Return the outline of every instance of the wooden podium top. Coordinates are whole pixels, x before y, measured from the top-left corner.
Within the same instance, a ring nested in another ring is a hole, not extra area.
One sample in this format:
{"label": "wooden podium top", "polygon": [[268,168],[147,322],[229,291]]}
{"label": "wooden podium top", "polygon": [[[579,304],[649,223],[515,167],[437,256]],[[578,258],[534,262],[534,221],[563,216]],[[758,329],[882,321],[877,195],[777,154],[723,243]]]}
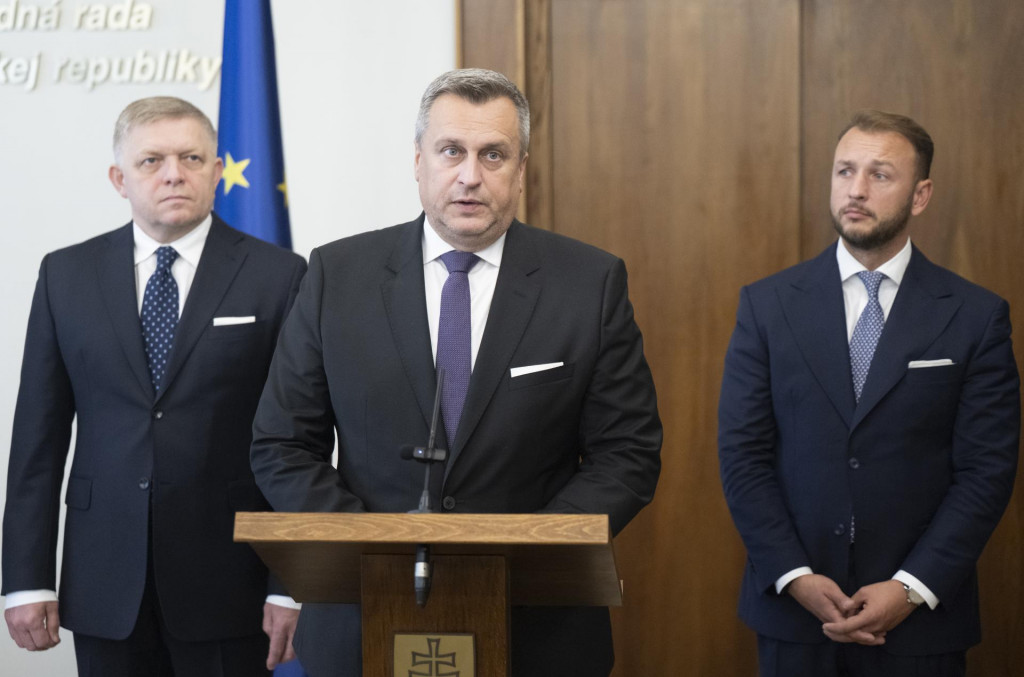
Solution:
{"label": "wooden podium top", "polygon": [[298,602],[358,603],[360,599],[360,557],[364,554],[397,554],[410,556],[410,581],[412,577],[412,556],[417,544],[430,544],[434,555],[502,555],[507,558],[510,575],[510,592],[512,604],[621,606],[622,597],[606,515],[503,514],[309,513],[239,512],[236,516],[234,541],[249,543]]}

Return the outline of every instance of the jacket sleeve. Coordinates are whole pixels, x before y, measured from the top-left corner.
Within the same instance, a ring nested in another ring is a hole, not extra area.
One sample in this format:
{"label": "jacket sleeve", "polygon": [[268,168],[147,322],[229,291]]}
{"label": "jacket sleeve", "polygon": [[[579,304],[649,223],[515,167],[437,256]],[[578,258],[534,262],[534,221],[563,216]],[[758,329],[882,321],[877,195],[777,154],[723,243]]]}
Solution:
{"label": "jacket sleeve", "polygon": [[52,314],[49,281],[51,257],[47,256],[42,262],[30,312],[14,421],[8,471],[6,506],[3,523],[3,593],[37,589],[56,590],[56,553],[60,508],[60,495],[75,413],[75,401],[71,383],[59,345],[55,320]]}
{"label": "jacket sleeve", "polygon": [[334,445],[334,415],[324,366],[320,319],[323,302],[323,264],[318,250],[313,250],[310,257],[309,270],[303,279],[295,302],[282,330],[254,421],[251,461],[257,484],[275,511],[293,512],[314,511],[324,512],[365,510],[363,502],[348,489],[331,461]]}
{"label": "jacket sleeve", "polygon": [[982,551],[1008,504],[1012,491],[1016,472],[1020,434],[1020,382],[1011,342],[1011,329],[1008,304],[1000,299],[990,317],[978,346],[968,361],[953,429],[952,452],[952,482],[934,517],[903,563],[902,568],[921,580],[940,600],[953,598],[960,586],[973,570]]}
{"label": "jacket sleeve", "polygon": [[810,564],[788,511],[777,477],[775,460],[777,431],[772,394],[770,346],[758,322],[749,287],[741,292],[736,324],[726,355],[718,410],[719,418],[718,437],[720,474],[726,500],[755,572],[759,589],[768,591],[782,575]]}
{"label": "jacket sleeve", "polygon": [[643,341],[628,298],[626,269],[622,261],[617,258],[606,277],[603,295],[598,354],[584,400],[580,418],[581,453],[579,469],[542,511],[557,513],[608,513],[612,533],[618,533],[653,497],[659,474],[662,427],[658,413],[655,386],[643,352]]}

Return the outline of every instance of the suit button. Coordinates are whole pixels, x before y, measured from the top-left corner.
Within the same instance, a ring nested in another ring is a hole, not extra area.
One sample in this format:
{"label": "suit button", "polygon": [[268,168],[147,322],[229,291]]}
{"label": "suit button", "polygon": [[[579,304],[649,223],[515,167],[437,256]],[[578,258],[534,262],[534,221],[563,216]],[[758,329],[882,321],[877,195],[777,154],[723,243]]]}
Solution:
{"label": "suit button", "polygon": [[860,465],[859,460],[855,457],[851,457],[848,462],[850,468],[855,470],[859,469]]}
{"label": "suit button", "polygon": [[141,490],[148,490],[150,486],[150,482],[149,478],[144,477],[139,480],[138,485]]}
{"label": "suit button", "polygon": [[844,534],[846,529],[846,525],[842,523],[838,523],[834,529],[834,533],[836,536],[840,536]]}
{"label": "suit button", "polygon": [[447,496],[443,498],[442,505],[445,510],[453,510],[456,505],[456,500],[451,496]]}
{"label": "suit button", "polygon": [[162,419],[163,415],[164,415],[162,411],[161,410],[157,410],[153,412],[153,418],[158,420]]}

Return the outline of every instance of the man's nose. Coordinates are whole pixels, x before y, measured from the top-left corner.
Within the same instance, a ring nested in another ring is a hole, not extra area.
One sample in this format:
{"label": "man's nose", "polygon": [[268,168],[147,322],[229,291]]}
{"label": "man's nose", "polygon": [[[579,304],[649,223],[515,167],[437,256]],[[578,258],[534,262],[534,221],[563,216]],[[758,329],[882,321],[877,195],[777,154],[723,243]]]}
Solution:
{"label": "man's nose", "polygon": [[460,183],[467,185],[476,185],[480,183],[481,177],[481,171],[479,161],[476,157],[471,155],[466,158],[460,165],[459,178]]}
{"label": "man's nose", "polygon": [[183,172],[180,160],[175,157],[169,157],[164,163],[164,181],[170,183],[179,183],[183,178]]}

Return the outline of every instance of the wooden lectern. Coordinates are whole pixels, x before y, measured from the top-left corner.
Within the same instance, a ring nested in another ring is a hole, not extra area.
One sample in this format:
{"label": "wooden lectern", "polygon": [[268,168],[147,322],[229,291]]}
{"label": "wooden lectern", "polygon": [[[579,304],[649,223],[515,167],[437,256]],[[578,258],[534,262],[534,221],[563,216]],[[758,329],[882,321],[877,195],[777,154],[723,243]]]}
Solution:
{"label": "wooden lectern", "polygon": [[[606,515],[501,514],[275,513],[237,513],[234,541],[249,543],[298,602],[362,603],[363,677],[407,677],[411,675],[458,675],[462,677],[505,677],[509,674],[508,623],[510,605],[621,606],[622,597]],[[422,543],[431,546],[433,571],[431,594],[424,608],[416,606],[413,583],[415,547]]]}

